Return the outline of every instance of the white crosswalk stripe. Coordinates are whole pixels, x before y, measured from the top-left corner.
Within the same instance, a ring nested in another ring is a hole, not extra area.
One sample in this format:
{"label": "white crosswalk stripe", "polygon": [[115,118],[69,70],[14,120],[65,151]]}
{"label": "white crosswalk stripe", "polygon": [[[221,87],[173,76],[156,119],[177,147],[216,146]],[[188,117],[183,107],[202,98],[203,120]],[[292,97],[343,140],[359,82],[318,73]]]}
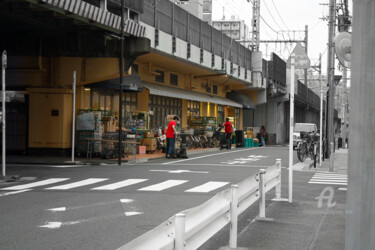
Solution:
{"label": "white crosswalk stripe", "polygon": [[48,179],[31,183],[20,185],[9,187],[1,189],[0,190],[19,190],[28,189],[41,186],[45,186],[50,184],[54,184],[55,183],[64,181],[70,179],[68,178],[51,178],[49,179]]}
{"label": "white crosswalk stripe", "polygon": [[332,173],[328,172],[318,172],[314,174],[314,175],[310,180],[308,183],[311,184],[331,185],[338,185],[347,186],[347,181],[348,183],[347,176],[348,175]]}
{"label": "white crosswalk stripe", "polygon": [[149,180],[147,179],[128,179],[126,180],[114,183],[107,185],[102,186],[90,189],[93,190],[113,190],[124,187],[139,183]]}
{"label": "white crosswalk stripe", "polygon": [[184,183],[188,182],[188,180],[169,180],[153,185],[139,189],[137,190],[142,191],[161,191],[175,186],[180,185]]}
{"label": "white crosswalk stripe", "polygon": [[[26,184],[9,187],[1,189],[0,190],[6,190],[21,191],[25,190],[29,191],[33,189],[30,188],[38,188],[46,190],[71,190],[69,189],[84,187],[108,180],[108,178],[90,178],[82,180],[66,183],[66,184],[48,187],[43,186],[54,184],[59,182],[66,181],[70,180],[70,178],[51,178],[49,179],[43,180]],[[149,181],[149,179],[127,179],[123,180],[114,182],[104,185],[90,187],[89,190],[96,191],[111,191]],[[136,189],[138,191],[151,191],[158,192],[178,186],[183,184],[189,182],[189,180],[166,180],[150,185],[146,185],[142,188]],[[231,182],[213,181],[208,181],[208,182],[191,187],[183,192],[190,193],[207,193],[216,190],[225,186]]]}
{"label": "white crosswalk stripe", "polygon": [[228,184],[230,182],[215,182],[211,181],[204,184],[191,189],[184,191],[187,192],[194,192],[203,193],[207,193],[224,186]]}
{"label": "white crosswalk stripe", "polygon": [[76,182],[75,182],[68,184],[47,188],[45,189],[52,190],[66,190],[79,187],[94,184],[103,181],[107,180],[107,178],[91,178]]}

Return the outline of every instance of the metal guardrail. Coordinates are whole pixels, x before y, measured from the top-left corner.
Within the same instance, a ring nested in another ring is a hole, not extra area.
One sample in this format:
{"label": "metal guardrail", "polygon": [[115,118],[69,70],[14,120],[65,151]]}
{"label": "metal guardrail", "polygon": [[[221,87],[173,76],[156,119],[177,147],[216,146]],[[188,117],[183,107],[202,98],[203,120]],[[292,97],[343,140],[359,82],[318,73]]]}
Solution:
{"label": "metal guardrail", "polygon": [[255,174],[236,185],[232,185],[230,189],[223,190],[209,200],[202,204],[193,208],[183,211],[173,216],[152,230],[144,234],[123,246],[119,248],[120,250],[169,249],[181,250],[186,249],[196,249],[203,244],[226,225],[231,222],[230,233],[229,247],[233,248],[237,248],[237,217],[259,199],[259,219],[265,218],[265,196],[268,191],[275,187],[275,198],[280,200],[281,194],[281,159],[277,159],[275,165],[266,169],[261,169],[259,173]]}

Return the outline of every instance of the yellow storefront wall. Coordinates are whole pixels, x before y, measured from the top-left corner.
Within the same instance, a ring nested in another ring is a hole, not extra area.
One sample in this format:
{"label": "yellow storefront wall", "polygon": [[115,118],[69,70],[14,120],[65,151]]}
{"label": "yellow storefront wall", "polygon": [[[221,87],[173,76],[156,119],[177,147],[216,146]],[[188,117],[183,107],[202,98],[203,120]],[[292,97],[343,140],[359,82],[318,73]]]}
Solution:
{"label": "yellow storefront wall", "polygon": [[[37,78],[32,81],[32,88],[27,89],[30,95],[29,108],[29,148],[67,148],[71,147],[72,108],[72,91],[73,71],[77,71],[76,114],[79,109],[85,108],[90,102],[86,93],[85,84],[111,79],[119,77],[118,64],[118,58],[79,58],[62,57],[58,58],[42,59],[42,64],[46,67],[42,69],[44,77]],[[136,62],[141,80],[171,87],[177,87],[202,93],[206,93],[206,80],[193,78],[193,72],[187,73],[171,72],[146,63]],[[138,94],[137,103],[137,111],[148,111],[149,105],[149,91],[145,90]],[[200,116],[209,116],[218,117],[218,105],[211,103],[201,103],[201,112]],[[187,99],[182,100],[182,113],[181,122],[182,128],[187,128]],[[164,83],[155,82],[155,69],[163,70],[165,74]],[[224,85],[217,84],[217,96],[225,97],[227,89]],[[170,85],[170,73],[178,74],[178,82],[177,86]],[[118,97],[113,97],[113,109],[117,110]],[[225,117],[229,116],[227,108],[225,111]],[[215,84],[215,79],[212,79],[212,83]],[[53,117],[51,113],[55,109]],[[59,112],[56,117],[56,109]],[[242,114],[241,116],[241,127],[242,125]]]}
{"label": "yellow storefront wall", "polygon": [[71,147],[72,105],[72,91],[67,89],[35,88],[28,89],[30,101],[29,110],[29,148],[67,148]]}

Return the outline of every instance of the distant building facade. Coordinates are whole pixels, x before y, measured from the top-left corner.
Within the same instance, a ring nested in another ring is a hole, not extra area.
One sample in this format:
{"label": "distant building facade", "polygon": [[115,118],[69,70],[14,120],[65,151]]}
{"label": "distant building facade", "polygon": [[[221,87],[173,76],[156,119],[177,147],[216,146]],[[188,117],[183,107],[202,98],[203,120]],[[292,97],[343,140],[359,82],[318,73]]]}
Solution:
{"label": "distant building facade", "polygon": [[193,15],[202,20],[203,20],[203,10],[204,0],[192,0],[186,1],[174,0],[170,0],[171,2],[175,2],[180,7],[188,12]]}
{"label": "distant building facade", "polygon": [[222,31],[225,34],[231,38],[237,41],[249,41],[250,39],[250,34],[249,27],[247,26],[243,20],[236,20],[236,17],[232,16],[230,20],[224,20],[212,21],[212,26],[218,30]]}

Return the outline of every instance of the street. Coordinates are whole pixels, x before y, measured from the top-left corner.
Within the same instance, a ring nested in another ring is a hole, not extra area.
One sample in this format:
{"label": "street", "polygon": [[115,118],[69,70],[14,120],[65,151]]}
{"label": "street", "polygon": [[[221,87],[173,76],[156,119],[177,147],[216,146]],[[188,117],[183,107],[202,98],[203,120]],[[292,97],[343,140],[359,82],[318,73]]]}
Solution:
{"label": "street", "polygon": [[[243,148],[198,154],[186,159],[160,159],[134,165],[119,167],[115,165],[101,166],[57,166],[15,165],[9,166],[9,173],[21,175],[21,181],[1,184],[0,189],[2,224],[0,230],[0,239],[3,249],[77,249],[115,249],[150,230],[178,212],[201,204],[223,189],[229,188],[231,184],[235,184],[254,174],[261,168],[273,165],[277,158],[281,158],[283,167],[287,166],[288,152],[286,147],[268,147],[264,148]],[[294,163],[298,162],[295,155]]]}

